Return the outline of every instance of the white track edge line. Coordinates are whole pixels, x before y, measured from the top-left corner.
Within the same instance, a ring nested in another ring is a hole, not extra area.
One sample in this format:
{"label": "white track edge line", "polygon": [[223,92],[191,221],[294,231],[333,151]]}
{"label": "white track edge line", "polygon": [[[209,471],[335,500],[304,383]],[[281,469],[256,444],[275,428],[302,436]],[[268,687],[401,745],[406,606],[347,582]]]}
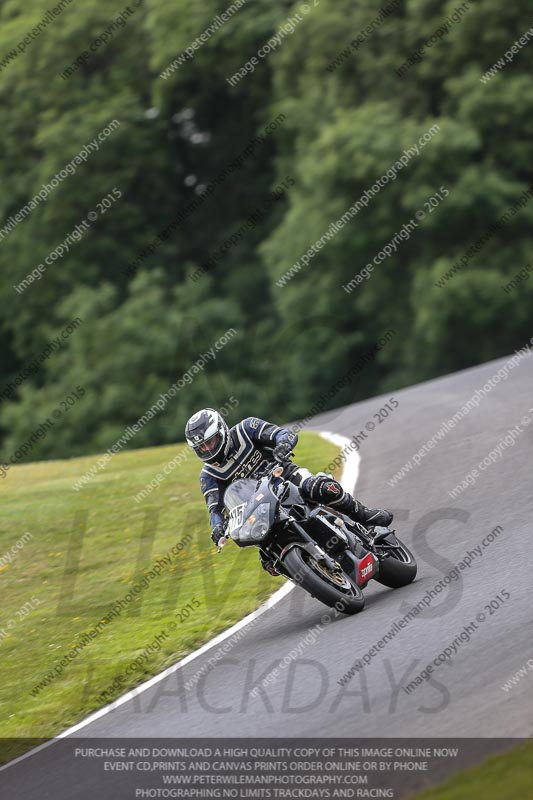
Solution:
{"label": "white track edge line", "polygon": [[[47,741],[0,767],[0,772],[39,752],[59,740],[70,736],[91,723],[104,716],[135,697],[228,638],[241,629],[257,619],[280,602],[295,586],[288,580],[283,586],[266,600],[260,607],[232,626],[219,634],[196,650],[162,672],[146,681],[115,700],[110,704],[89,715],[83,720],[59,734],[54,738]],[[359,473],[360,457],[357,451],[345,453],[345,461],[340,481],[346,491],[352,491],[355,487]],[[320,432],[321,437],[342,448],[349,442],[347,438],[339,434],[327,432]]]}

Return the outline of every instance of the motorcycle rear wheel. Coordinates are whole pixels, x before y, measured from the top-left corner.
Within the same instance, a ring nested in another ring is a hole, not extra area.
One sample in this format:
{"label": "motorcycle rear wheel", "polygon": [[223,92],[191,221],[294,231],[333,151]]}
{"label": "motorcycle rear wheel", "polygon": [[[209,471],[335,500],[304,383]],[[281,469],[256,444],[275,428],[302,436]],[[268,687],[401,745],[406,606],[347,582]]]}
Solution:
{"label": "motorcycle rear wheel", "polygon": [[[380,584],[393,589],[400,588],[409,584],[415,579],[417,572],[417,563],[412,553],[396,536],[392,535],[390,542],[392,544],[394,540],[398,543],[399,547],[387,548],[389,555],[380,561],[379,573],[376,579]],[[386,538],[384,543],[388,543]]]}

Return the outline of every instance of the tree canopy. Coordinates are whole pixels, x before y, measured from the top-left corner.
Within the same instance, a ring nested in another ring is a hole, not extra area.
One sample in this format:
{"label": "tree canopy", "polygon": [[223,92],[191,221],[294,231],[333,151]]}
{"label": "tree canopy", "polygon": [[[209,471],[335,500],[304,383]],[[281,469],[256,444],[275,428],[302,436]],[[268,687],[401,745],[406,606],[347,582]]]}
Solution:
{"label": "tree canopy", "polygon": [[[0,134],[0,294],[3,344],[0,365],[2,460],[7,460],[79,385],[86,390],[54,427],[54,434],[36,439],[21,459],[61,457],[104,450],[232,327],[237,333],[133,442],[132,447],[181,440],[184,420],[200,406],[223,404],[233,394],[240,403],[234,413],[286,420],[302,417],[390,329],[396,333],[371,362],[327,402],[333,407],[507,354],[531,340],[532,236],[533,32],[528,1],[470,0],[457,15],[457,0],[336,1],[230,0],[145,0],[114,11],[104,0],[63,0],[50,11],[36,0],[5,0],[0,11],[0,100],[4,114]],[[53,338],[62,337],[56,352],[22,377]],[[373,270],[349,292],[343,288],[369,264]],[[364,195],[368,200],[344,223],[335,225]],[[228,80],[246,64],[252,65],[233,86]],[[67,338],[61,334],[76,317],[82,321]]]}

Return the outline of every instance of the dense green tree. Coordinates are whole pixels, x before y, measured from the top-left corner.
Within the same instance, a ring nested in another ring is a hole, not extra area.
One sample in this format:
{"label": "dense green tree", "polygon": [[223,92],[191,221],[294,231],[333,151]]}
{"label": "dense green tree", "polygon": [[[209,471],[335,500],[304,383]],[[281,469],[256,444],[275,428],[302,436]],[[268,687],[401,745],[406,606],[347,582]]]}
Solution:
{"label": "dense green tree", "polygon": [[[63,456],[106,449],[231,326],[239,333],[204,371],[135,437],[132,447],[181,439],[182,424],[194,407],[238,397],[238,414],[258,413],[284,420],[302,415],[391,327],[396,332],[388,345],[330,403],[336,405],[502,355],[530,340],[531,281],[524,279],[510,291],[503,288],[531,259],[533,203],[525,203],[467,264],[439,286],[441,279],[533,183],[530,147],[533,130],[532,46],[524,45],[493,77],[480,79],[530,27],[529,2],[502,5],[498,0],[469,0],[457,20],[457,0],[403,0],[396,2],[249,0],[222,25],[215,19],[229,8],[230,0],[154,0],[113,10],[102,0],[73,1],[23,43],[49,10],[36,0],[21,5],[9,0],[0,9],[0,100],[4,112],[0,138],[0,288],[2,346],[0,381],[10,382],[73,317],[84,323],[2,406],[3,457],[8,457],[79,384],[87,390],[49,435],[36,442],[26,458]],[[434,125],[434,136],[284,286],[277,283],[356,201]],[[104,130],[97,148],[15,227],[8,221]],[[413,217],[419,224],[391,255],[374,264],[373,259]],[[270,40],[273,50],[232,86],[228,80]],[[344,288],[368,263],[375,265],[369,277],[348,293]],[[409,57],[444,25],[448,28],[417,61]],[[424,204],[443,186],[450,193],[431,212]],[[47,268],[22,291],[14,289],[41,265]],[[46,257],[67,240],[69,251],[47,264]],[[71,233],[84,220],[91,222],[77,242]],[[204,31],[210,31],[204,44],[187,51]],[[397,69],[412,61],[401,78]]]}

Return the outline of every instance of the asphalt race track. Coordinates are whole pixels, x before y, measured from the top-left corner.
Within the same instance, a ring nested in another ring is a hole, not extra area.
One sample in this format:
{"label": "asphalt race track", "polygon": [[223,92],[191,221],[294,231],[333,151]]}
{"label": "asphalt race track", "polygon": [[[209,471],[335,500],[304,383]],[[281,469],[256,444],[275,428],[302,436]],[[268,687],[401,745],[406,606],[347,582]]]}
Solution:
{"label": "asphalt race track", "polygon": [[[366,607],[361,615],[323,619],[329,610],[297,588],[263,616],[198,683],[187,691],[184,684],[197,674],[212,652],[200,657],[136,697],[80,730],[75,736],[106,737],[310,737],[529,737],[533,735],[532,672],[507,693],[500,687],[533,656],[533,551],[532,547],[533,487],[533,356],[524,356],[488,394],[392,488],[387,481],[507,362],[506,358],[393,393],[400,405],[380,422],[374,416],[389,400],[389,394],[315,417],[312,428],[340,433],[349,439],[363,432],[360,442],[361,467],[356,493],[367,505],[393,509],[397,533],[414,552],[420,566],[416,582],[395,592],[373,582],[366,591]],[[463,560],[470,550],[471,560],[424,608],[368,659],[369,663],[342,686],[337,681],[399,620]],[[18,776],[46,767],[57,788],[48,796],[42,782],[39,797],[62,798],[52,746],[0,773],[3,786],[16,788]],[[454,653],[408,694],[402,687],[411,682],[470,626]],[[475,482],[453,499],[449,494],[495,447],[494,464],[487,460]],[[270,682],[253,697],[252,688],[264,679]]]}

